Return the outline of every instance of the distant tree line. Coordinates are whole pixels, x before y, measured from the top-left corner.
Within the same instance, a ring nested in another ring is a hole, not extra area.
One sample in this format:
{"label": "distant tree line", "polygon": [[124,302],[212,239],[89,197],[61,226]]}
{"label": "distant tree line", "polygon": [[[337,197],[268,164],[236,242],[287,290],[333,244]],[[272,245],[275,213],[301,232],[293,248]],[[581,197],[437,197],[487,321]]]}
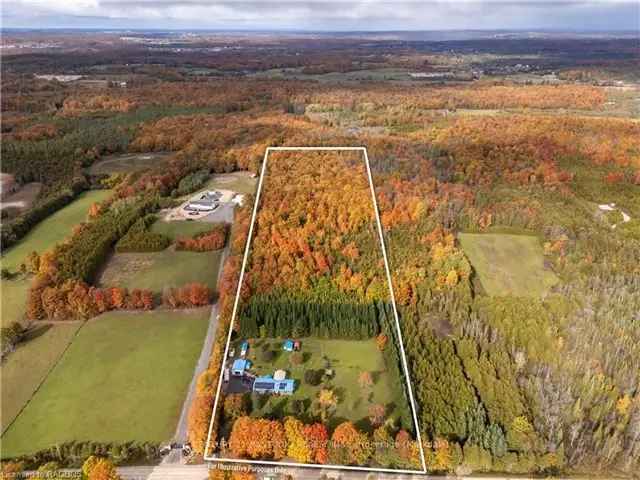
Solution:
{"label": "distant tree line", "polygon": [[12,461],[22,463],[25,469],[34,469],[49,462],[55,462],[65,468],[80,468],[86,459],[94,455],[107,458],[117,464],[140,462],[149,462],[158,460],[160,457],[158,444],[149,442],[136,443],[138,442],[107,443],[88,441],[79,441],[62,443],[34,453],[13,458]]}

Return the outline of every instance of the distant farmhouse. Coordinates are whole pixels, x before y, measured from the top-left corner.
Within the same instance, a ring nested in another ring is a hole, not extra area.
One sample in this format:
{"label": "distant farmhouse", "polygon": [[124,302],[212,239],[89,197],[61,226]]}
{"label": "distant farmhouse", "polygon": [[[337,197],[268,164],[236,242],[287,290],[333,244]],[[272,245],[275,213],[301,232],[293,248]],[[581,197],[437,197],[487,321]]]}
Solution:
{"label": "distant farmhouse", "polygon": [[19,186],[15,179],[13,175],[5,173],[0,173],[0,197],[4,198],[18,190]]}

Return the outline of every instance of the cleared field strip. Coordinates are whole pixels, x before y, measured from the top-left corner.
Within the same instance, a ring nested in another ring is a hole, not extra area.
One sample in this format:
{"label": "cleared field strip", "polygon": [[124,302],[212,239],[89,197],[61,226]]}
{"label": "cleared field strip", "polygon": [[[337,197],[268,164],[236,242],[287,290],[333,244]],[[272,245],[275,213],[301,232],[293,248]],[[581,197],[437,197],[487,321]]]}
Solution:
{"label": "cleared field strip", "polygon": [[99,279],[99,285],[107,287],[116,285],[131,289],[136,288],[148,289],[156,293],[161,293],[164,287],[179,287],[192,282],[202,283],[215,290],[218,271],[223,250],[203,252],[164,250],[159,252],[141,253],[116,253],[110,258]]}

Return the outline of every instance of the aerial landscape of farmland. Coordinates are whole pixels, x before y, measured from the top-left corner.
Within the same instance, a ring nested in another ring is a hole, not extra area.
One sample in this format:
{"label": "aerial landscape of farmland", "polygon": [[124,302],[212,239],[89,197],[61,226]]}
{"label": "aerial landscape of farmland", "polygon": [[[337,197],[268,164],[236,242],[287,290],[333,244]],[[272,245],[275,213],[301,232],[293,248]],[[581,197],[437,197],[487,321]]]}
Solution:
{"label": "aerial landscape of farmland", "polygon": [[[257,3],[258,19],[233,2],[221,9],[177,1],[185,15],[200,8],[224,24],[209,24],[195,16],[188,21],[163,4],[125,9],[119,2],[46,11],[33,2],[33,13],[11,0],[2,31],[1,281],[0,450],[2,478],[170,479],[259,480],[359,477],[408,479],[418,475],[633,478],[640,469],[640,87],[638,28],[624,22],[640,12],[635,2],[526,2],[508,8],[501,2],[435,2],[429,19],[410,2],[380,2],[375,14],[366,14],[350,2],[313,2],[304,7]],[[551,26],[538,3],[563,12]],[[485,19],[484,29],[456,25]],[[531,29],[517,19],[524,16],[537,24]]]}

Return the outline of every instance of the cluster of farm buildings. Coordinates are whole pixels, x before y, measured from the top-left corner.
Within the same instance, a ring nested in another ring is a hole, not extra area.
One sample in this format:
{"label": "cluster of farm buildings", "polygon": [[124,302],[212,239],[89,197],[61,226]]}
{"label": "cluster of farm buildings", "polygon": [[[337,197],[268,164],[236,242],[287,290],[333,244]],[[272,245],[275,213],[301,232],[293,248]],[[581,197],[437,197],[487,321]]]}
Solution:
{"label": "cluster of farm buildings", "polygon": [[234,203],[242,206],[244,199],[244,195],[226,190],[221,190],[219,191],[207,191],[199,193],[193,197],[184,205],[183,209],[188,212],[194,211],[197,212],[210,212],[214,211],[219,207],[221,203]]}
{"label": "cluster of farm buildings", "polygon": [[[239,393],[235,390],[244,391],[248,391],[260,394],[269,394],[290,395],[294,393],[295,389],[295,381],[292,379],[287,379],[285,370],[276,370],[272,375],[256,376],[251,372],[252,362],[246,358],[249,347],[248,341],[242,341],[240,348],[240,358],[235,359],[230,368],[226,368],[224,372],[224,378],[227,390],[234,390],[234,393]],[[300,348],[300,342],[291,340],[286,340],[283,344],[283,350],[289,352],[298,351]]]}

